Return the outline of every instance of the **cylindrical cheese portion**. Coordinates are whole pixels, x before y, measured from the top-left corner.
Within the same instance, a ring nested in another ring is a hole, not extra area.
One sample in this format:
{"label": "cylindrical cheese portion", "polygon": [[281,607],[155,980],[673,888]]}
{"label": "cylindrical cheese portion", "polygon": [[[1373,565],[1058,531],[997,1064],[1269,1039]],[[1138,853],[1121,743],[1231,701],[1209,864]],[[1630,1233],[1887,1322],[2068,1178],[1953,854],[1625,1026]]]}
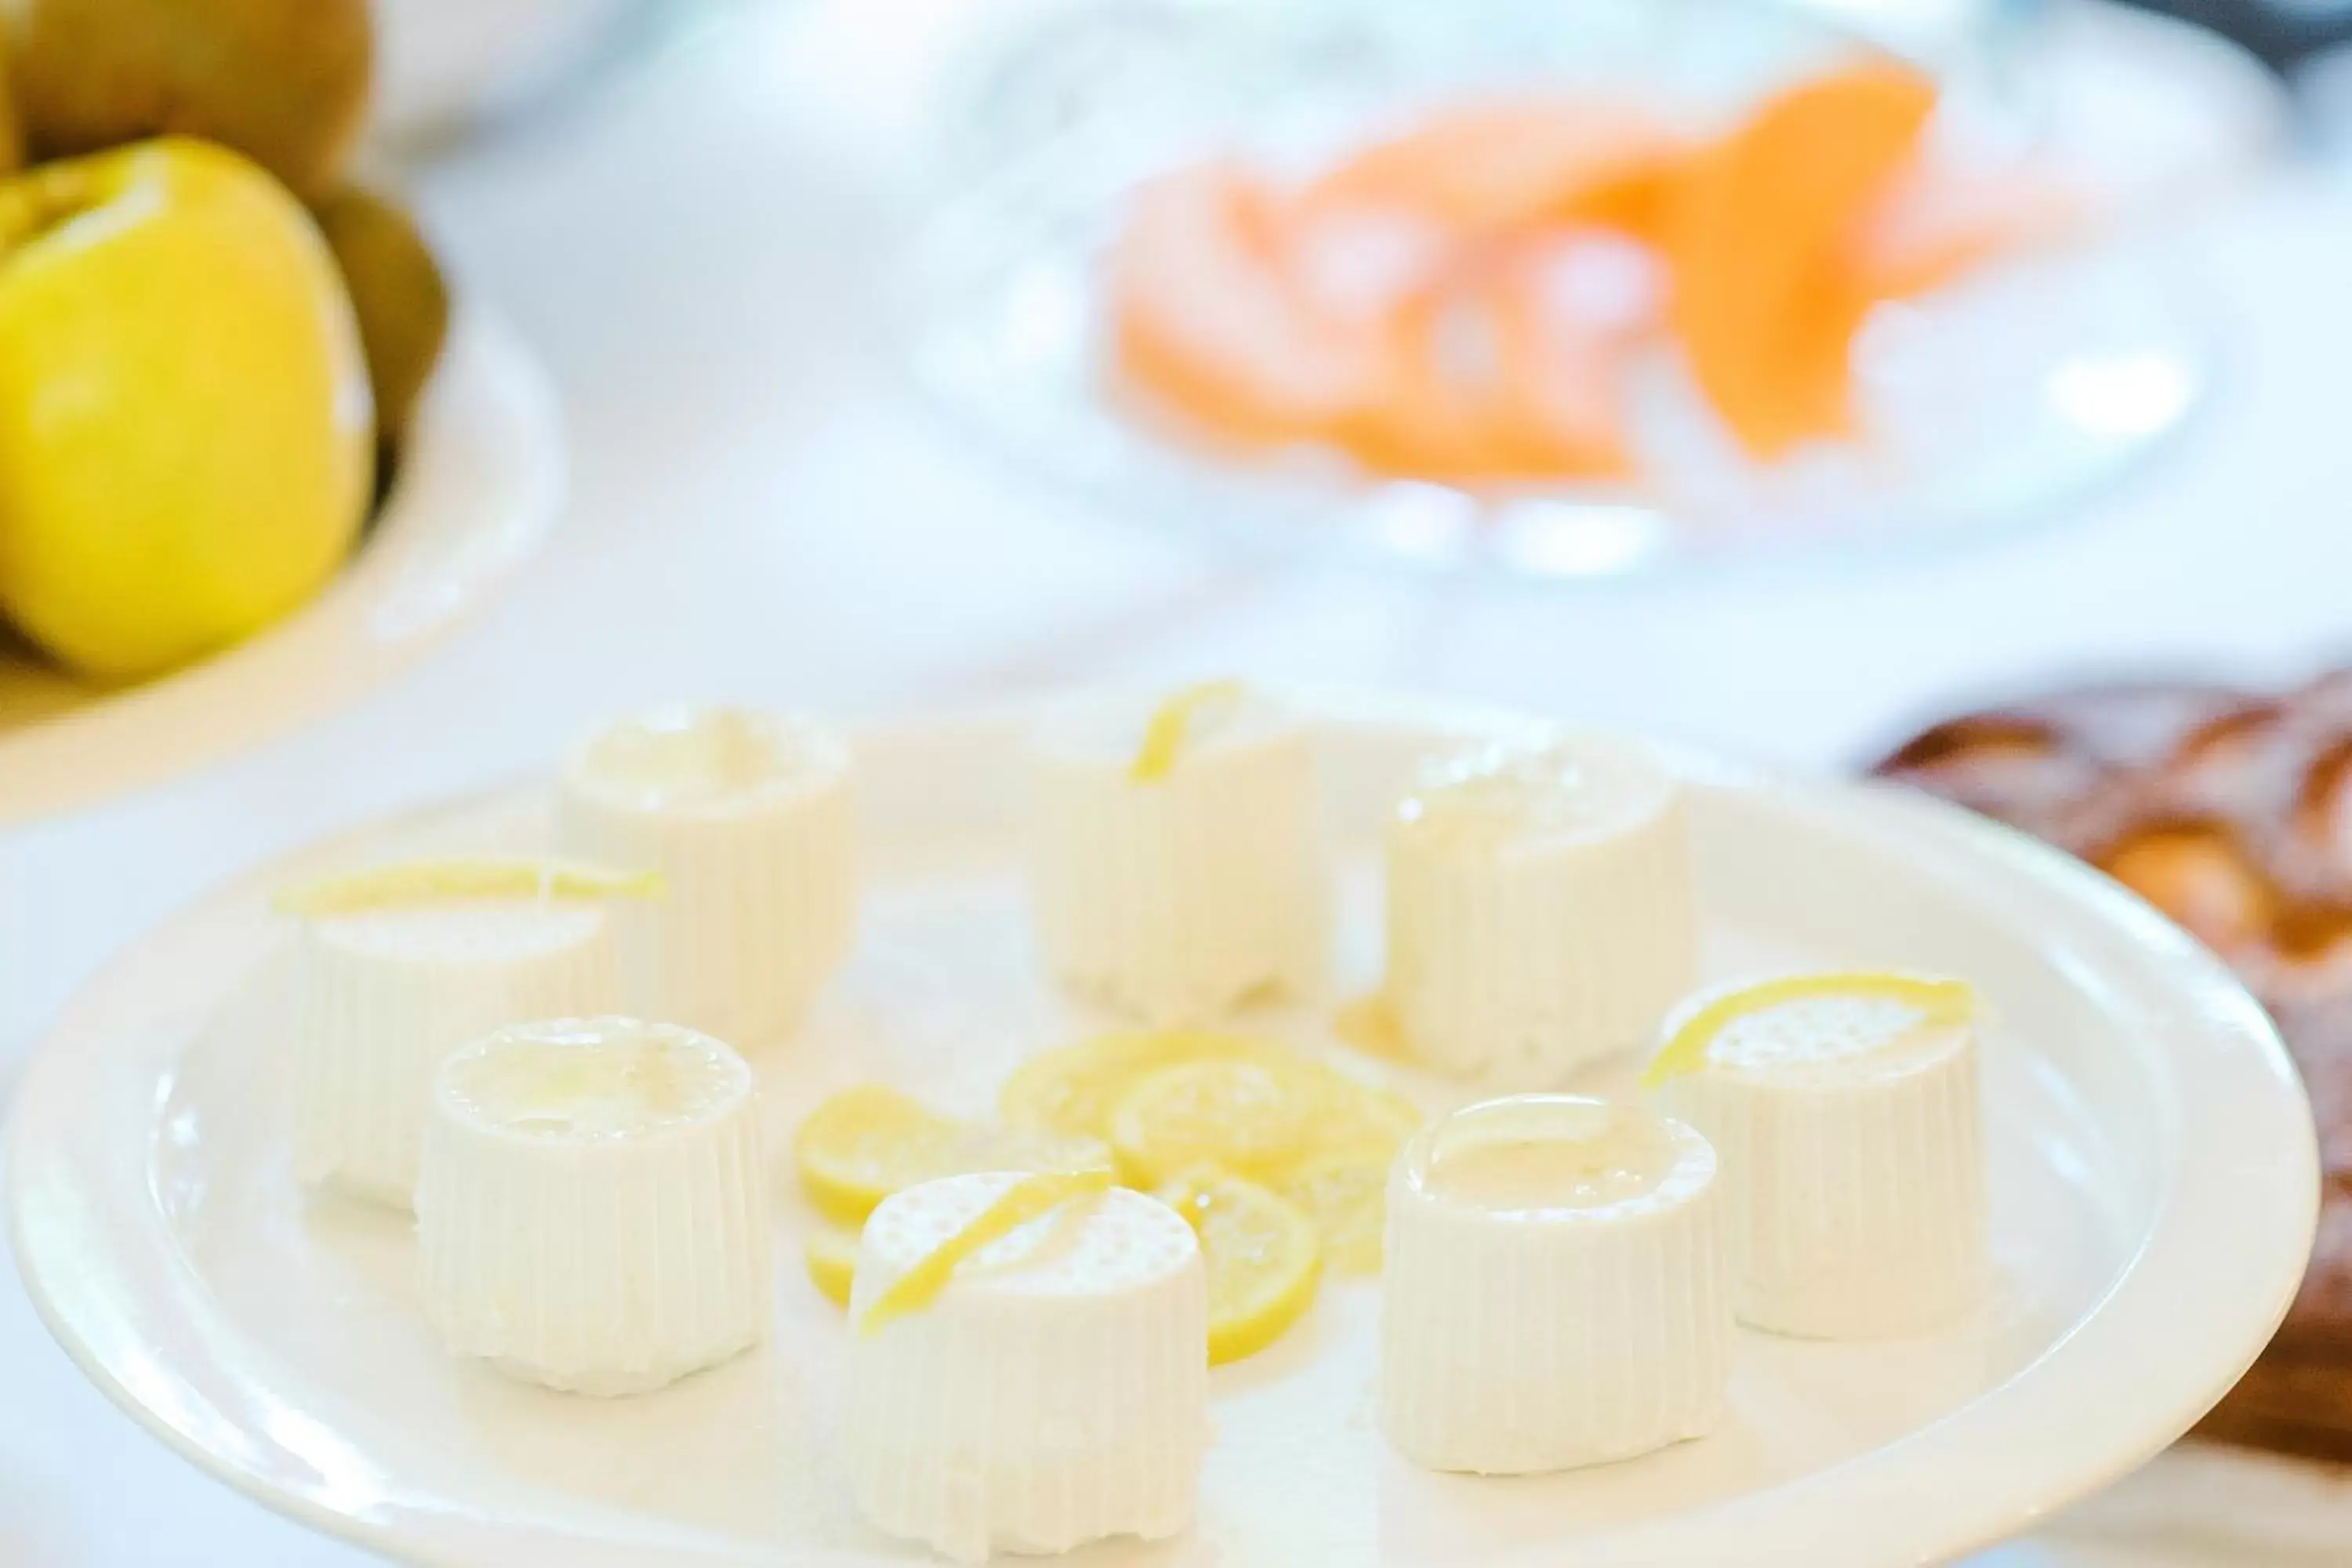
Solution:
{"label": "cylindrical cheese portion", "polygon": [[1697,931],[1685,815],[1678,784],[1659,761],[1639,746],[1580,739],[1478,751],[1433,767],[1399,806],[1387,835],[1388,1003],[1404,1046],[1423,1063],[1458,1078],[1502,1089],[1556,1088],[1579,1065],[1643,1045],[1696,978]]}
{"label": "cylindrical cheese portion", "polygon": [[788,1037],[855,937],[854,823],[849,751],[835,736],[813,725],[736,709],[688,709],[637,715],[609,723],[574,750],[562,769],[556,833],[562,852],[605,865],[662,874],[666,896],[614,910],[625,994],[631,1008],[712,1034],[747,1050]]}
{"label": "cylindrical cheese portion", "polygon": [[1669,1079],[1657,1097],[1661,1108],[1697,1127],[1716,1146],[1724,1169],[1738,1273],[1738,1316],[1758,1329],[1806,1338],[1847,1339],[1899,1336],[1946,1325],[1980,1302],[1988,1285],[1988,1199],[1983,1169],[1975,1030],[1966,1022],[1922,1026],[1916,1010],[1890,998],[1822,996],[1791,1001],[1735,1020],[1716,1036],[1699,1069]]}
{"label": "cylindrical cheese portion", "polygon": [[1314,989],[1324,974],[1330,920],[1330,877],[1312,746],[1305,730],[1268,700],[1251,694],[1201,716],[1166,772],[1144,780],[1132,776],[1148,712],[1140,704],[1068,711],[1042,723],[1034,742],[1031,790],[1033,889],[1039,946],[1048,971],[1074,994],[1151,1025],[1205,1022],[1245,1001],[1296,998]]}
{"label": "cylindrical cheese portion", "polygon": [[1390,1183],[1381,1333],[1381,1420],[1389,1441],[1407,1459],[1432,1469],[1492,1474],[1532,1474],[1625,1458],[1708,1432],[1721,1411],[1734,1340],[1723,1207],[1714,1152],[1692,1129],[1639,1110],[1571,1097],[1528,1096],[1475,1105],[1418,1134],[1401,1155]]}
{"label": "cylindrical cheese portion", "polygon": [[1165,1204],[1124,1188],[1071,1201],[967,1258],[936,1300],[869,1331],[855,1326],[900,1276],[971,1222],[1023,1176],[1015,1173],[948,1177],[892,1195],[867,1220],[856,1276],[845,1453],[857,1503],[876,1528],[969,1563],[1000,1551],[1052,1554],[1116,1535],[1158,1540],[1181,1532],[1192,1519],[1207,1439],[1207,1298],[1199,1245],[1188,1224]]}
{"label": "cylindrical cheese portion", "polygon": [[299,940],[294,1145],[299,1176],[363,1199],[404,1209],[411,1205],[436,1070],[450,1051],[503,1026],[537,1018],[599,1013],[618,1005],[619,988],[607,910],[599,904],[563,900],[433,903],[359,910],[308,921]]}
{"label": "cylindrical cheese portion", "polygon": [[516,1378],[586,1394],[619,1395],[653,1390],[762,1341],[768,1332],[772,1286],[771,1226],[751,1070],[726,1045],[680,1027],[610,1017],[545,1022],[507,1029],[452,1054],[438,1074],[417,1196],[420,1300],[425,1316],[455,1352],[482,1358]]}

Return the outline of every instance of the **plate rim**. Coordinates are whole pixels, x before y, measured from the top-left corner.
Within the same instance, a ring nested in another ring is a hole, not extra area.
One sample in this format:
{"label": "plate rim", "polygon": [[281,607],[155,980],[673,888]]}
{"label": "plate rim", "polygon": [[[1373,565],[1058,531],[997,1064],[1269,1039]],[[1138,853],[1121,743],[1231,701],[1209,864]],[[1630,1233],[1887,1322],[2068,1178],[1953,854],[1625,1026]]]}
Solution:
{"label": "plate rim", "polygon": [[[1708,1563],[1735,1537],[1751,1564],[1869,1564],[1939,1560],[2008,1540],[2144,1462],[2188,1429],[2244,1372],[2282,1319],[2302,1278],[2319,1208],[2317,1140],[2300,1080],[2269,1017],[2224,966],[2130,891],[2045,845],[1963,810],[1879,782],[1804,778],[1666,746],[1678,771],[1698,786],[1766,797],[1777,810],[1818,813],[1941,864],[2043,897],[2167,1004],[2183,1045],[2168,1053],[2172,1138],[2150,1222],[2106,1289],[2059,1339],[2006,1379],[1938,1420],[1827,1468],[1685,1514],[1654,1519],[1602,1536],[1611,1564]],[[77,993],[28,1060],[7,1118],[7,1219],[19,1272],[45,1326],[82,1372],[134,1420],[194,1465],[275,1511],[337,1538],[392,1554],[415,1553],[426,1514],[351,1511],[268,1478],[257,1463],[216,1451],[141,1396],[133,1383],[155,1372],[151,1346],[99,1342],[100,1331],[76,1320],[100,1294],[87,1278],[59,1283],[75,1240],[67,1232],[107,1188],[86,1115],[135,1089],[152,1110],[153,1082],[136,1051],[132,1083],[120,1083],[121,1037],[107,1050],[107,1000],[143,966],[186,945],[299,865],[519,795],[527,781],[515,780],[352,824],[219,882],[126,946]],[[442,1521],[431,1542],[435,1561],[735,1562],[743,1554],[700,1533],[645,1521],[604,1542],[489,1520]],[[1370,698],[1313,701],[1318,723],[1406,738],[1470,725],[1528,721],[1526,714]],[[850,728],[859,755],[1007,734],[1035,705],[1021,704]],[[2201,1274],[2233,1281],[2185,1310],[2174,1286]],[[1544,1562],[1540,1546],[1505,1554],[1510,1563]],[[2214,1241],[2227,1242],[2233,1268],[2214,1268]],[[1825,1508],[1822,1482],[1846,1497]],[[2011,1452],[2011,1458],[1987,1468],[1984,1453]],[[1965,1474],[1974,1485],[1935,1484]]]}
{"label": "plate rim", "polygon": [[[469,298],[454,313],[442,358],[418,407],[412,447],[351,560],[310,604],[252,637],[176,672],[0,730],[0,827],[101,801],[212,763],[346,705],[423,657],[489,604],[545,542],[562,514],[570,478],[562,403],[549,373],[503,315]],[[452,488],[452,468],[471,462],[470,482]],[[437,592],[417,591],[429,570],[440,573]]]}

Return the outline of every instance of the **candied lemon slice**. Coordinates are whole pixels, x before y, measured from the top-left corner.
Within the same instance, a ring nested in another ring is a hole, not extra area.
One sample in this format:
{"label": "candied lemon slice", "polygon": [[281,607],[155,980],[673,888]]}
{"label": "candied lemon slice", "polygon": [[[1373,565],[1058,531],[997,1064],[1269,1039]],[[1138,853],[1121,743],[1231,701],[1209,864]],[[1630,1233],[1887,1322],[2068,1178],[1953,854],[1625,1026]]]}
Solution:
{"label": "candied lemon slice", "polygon": [[1270,1177],[1314,1149],[1320,1086],[1297,1064],[1283,1066],[1268,1059],[1192,1061],[1146,1075],[1119,1102],[1111,1118],[1111,1140],[1121,1171],[1139,1184],[1156,1184],[1194,1166],[1212,1165],[1256,1180]]}
{"label": "candied lemon slice", "polygon": [[1150,717],[1143,740],[1129,769],[1129,782],[1145,784],[1164,779],[1174,770],[1194,729],[1208,718],[1237,706],[1246,693],[1244,682],[1228,679],[1200,683],[1181,689],[1166,699]]}
{"label": "candied lemon slice", "polygon": [[1012,1184],[969,1222],[915,1263],[876,1299],[859,1321],[859,1332],[873,1333],[895,1319],[921,1310],[944,1290],[963,1261],[1014,1231],[1074,1199],[1105,1192],[1113,1184],[1108,1172],[1033,1173]]}
{"label": "candied lemon slice", "polygon": [[1314,1222],[1303,1210],[1260,1184],[1203,1167],[1162,1186],[1158,1194],[1186,1218],[1200,1237],[1209,1295],[1209,1361],[1213,1365],[1243,1359],[1270,1345],[1290,1328],[1313,1301],[1319,1280],[1320,1247]]}
{"label": "candied lemon slice", "polygon": [[795,1162],[804,1190],[820,1213],[839,1224],[858,1225],[884,1198],[907,1187],[942,1176],[982,1171],[1079,1172],[1113,1170],[1112,1151],[1099,1139],[1042,1129],[973,1126],[940,1114],[893,1089],[870,1083],[845,1090],[820,1105],[803,1124],[795,1141]]}
{"label": "candied lemon slice", "polygon": [[803,1122],[794,1142],[795,1164],[806,1194],[825,1217],[845,1225],[859,1224],[884,1197],[922,1179],[942,1161],[961,1132],[960,1125],[886,1085],[867,1084],[846,1089],[824,1101]]}
{"label": "candied lemon slice", "polygon": [[1642,1087],[1652,1089],[1677,1076],[1698,1070],[1706,1065],[1709,1047],[1723,1030],[1737,1020],[1792,1003],[1829,999],[1890,1002],[1916,1009],[1918,1029],[1967,1024],[1976,1010],[1973,989],[1962,982],[1885,973],[1850,972],[1785,976],[1729,991],[1697,1009],[1660,1048],[1643,1074]]}
{"label": "candied lemon slice", "polygon": [[1145,1076],[1165,1068],[1193,1061],[1282,1058],[1287,1055],[1276,1044],[1244,1036],[1205,1031],[1167,1030],[1108,1034],[1038,1055],[1014,1072],[1000,1090],[999,1113],[1009,1125],[1108,1138],[1114,1109]]}
{"label": "candied lemon slice", "polygon": [[859,1250],[859,1234],[855,1230],[820,1223],[812,1228],[804,1245],[804,1265],[809,1279],[823,1295],[845,1310],[849,1304]]}
{"label": "candied lemon slice", "polygon": [[1317,1230],[1323,1258],[1338,1271],[1354,1275],[1378,1275],[1382,1264],[1386,1189],[1391,1158],[1358,1152],[1318,1155],[1300,1163],[1279,1184],[1278,1194],[1309,1216]]}
{"label": "candied lemon slice", "polygon": [[379,866],[322,879],[281,891],[274,902],[280,911],[311,918],[451,900],[594,900],[621,897],[647,899],[662,897],[665,886],[659,872],[624,873],[562,860],[520,857],[480,857],[420,860]]}

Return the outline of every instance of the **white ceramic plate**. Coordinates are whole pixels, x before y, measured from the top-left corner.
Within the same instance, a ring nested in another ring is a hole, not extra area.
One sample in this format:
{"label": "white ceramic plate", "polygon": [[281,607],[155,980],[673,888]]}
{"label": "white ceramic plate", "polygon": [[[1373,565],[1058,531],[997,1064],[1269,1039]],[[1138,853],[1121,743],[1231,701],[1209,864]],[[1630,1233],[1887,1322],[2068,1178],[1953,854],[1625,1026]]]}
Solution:
{"label": "white ceramic plate", "polygon": [[0,826],[159,781],[327,711],[413,662],[492,596],[541,545],[559,512],[567,474],[559,407],[551,384],[520,341],[496,317],[470,306],[456,317],[442,363],[425,390],[397,479],[354,559],[315,601],[287,621],[231,650],[167,678],[116,693],[94,690],[25,660],[0,657]]}
{"label": "white ceramic plate", "polygon": [[[1951,809],[1864,786],[1792,784],[1688,760],[1711,969],[1720,975],[1799,963],[1929,968],[1974,976],[1997,1012],[1985,1065],[2000,1287],[1979,1319],[1942,1336],[1869,1346],[1742,1337],[1728,1419],[1715,1436],[1643,1460],[1561,1477],[1497,1482],[1416,1472],[1386,1452],[1370,1420],[1377,1287],[1335,1281],[1298,1331],[1213,1380],[1217,1429],[1195,1534],[1162,1548],[1100,1547],[1081,1562],[1261,1568],[1327,1563],[1888,1564],[1934,1561],[2006,1537],[2132,1468],[2178,1435],[2230,1384],[2271,1332],[2301,1274],[2314,1224],[2315,1160],[2307,1105],[2263,1013],[2217,963],[2126,893],[2051,851]],[[466,1563],[768,1563],[866,1564],[910,1556],[866,1531],[846,1507],[829,1448],[845,1329],[797,1271],[801,1210],[790,1198],[773,1345],[651,1397],[608,1404],[565,1399],[446,1359],[411,1309],[407,1226],[294,1190],[278,1104],[288,933],[266,910],[271,889],[335,863],[400,849],[530,843],[544,806],[529,789],[373,827],[261,871],[185,913],[122,958],[70,1008],[23,1080],[7,1137],[16,1256],[50,1327],[101,1387],[184,1455],[289,1515],[403,1557]],[[866,733],[859,748],[866,888],[862,945],[799,1040],[765,1055],[761,1075],[779,1137],[823,1093],[875,1076],[974,1111],[1024,1053],[1091,1027],[1037,984],[1015,862],[1020,723],[999,717]],[[1414,760],[1470,722],[1327,705],[1321,723],[1333,819],[1350,851],[1341,939],[1343,994],[1377,971],[1376,826]],[[1261,1022],[1314,1043],[1328,1005]],[[1406,1081],[1434,1110],[1444,1089]]]}

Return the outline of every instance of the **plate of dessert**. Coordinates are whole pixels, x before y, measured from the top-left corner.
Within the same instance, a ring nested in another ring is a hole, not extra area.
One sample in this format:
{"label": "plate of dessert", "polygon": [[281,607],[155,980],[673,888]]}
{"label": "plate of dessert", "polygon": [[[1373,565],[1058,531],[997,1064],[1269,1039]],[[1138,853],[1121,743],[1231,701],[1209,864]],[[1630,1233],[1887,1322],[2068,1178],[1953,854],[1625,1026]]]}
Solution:
{"label": "plate of dessert", "polygon": [[2064,848],[2134,889],[2227,961],[2272,1013],[2305,1082],[2321,1125],[2322,1207],[2315,1254],[2284,1323],[2250,1372],[2197,1429],[2202,1441],[2173,1454],[2072,1526],[2105,1540],[2194,1538],[2268,1561],[2340,1550],[2352,1502],[2352,1160],[2346,1144],[2352,1099],[2352,674],[2336,668],[2297,682],[2265,684],[2187,678],[2090,682],[2027,695],[1936,722],[1878,760],[1874,771],[1956,801]]}
{"label": "plate of dessert", "polygon": [[915,378],[947,412],[1032,471],[1176,527],[1438,569],[1567,582],[1676,572],[1832,546],[1859,552],[1959,539],[2031,516],[2126,467],[2179,426],[2204,381],[2205,346],[2172,277],[2123,237],[2132,198],[1989,80],[1927,72],[1794,8],[1690,0],[1577,0],[1559,5],[1206,7],[1169,0],[1055,14],[976,75],[953,136],[952,194],[908,266],[907,321]]}
{"label": "plate of dessert", "polygon": [[375,824],[259,869],[167,923],[92,983],[27,1068],[6,1135],[16,1256],[47,1322],[95,1382],[168,1444],[275,1509],[400,1558],[451,1563],[868,1563],[1073,1552],[1085,1563],[1858,1563],[1940,1560],[2005,1537],[2131,1469],[2199,1420],[2271,1337],[2303,1274],[2317,1202],[2311,1113],[2270,1021],[2222,963],[2105,878],[1969,814],[1877,786],[1801,783],[1538,720],[1217,682],[848,732],[746,710],[674,709],[610,721],[537,782]]}
{"label": "plate of dessert", "polygon": [[0,121],[0,199],[11,241],[0,271],[0,824],[68,806],[192,766],[320,712],[413,659],[509,577],[552,525],[564,479],[559,412],[543,373],[507,329],[478,304],[457,310],[429,242],[396,196],[353,172],[352,148],[368,108],[374,36],[364,0],[192,8],[164,0],[27,0],[0,27],[14,90]]}

